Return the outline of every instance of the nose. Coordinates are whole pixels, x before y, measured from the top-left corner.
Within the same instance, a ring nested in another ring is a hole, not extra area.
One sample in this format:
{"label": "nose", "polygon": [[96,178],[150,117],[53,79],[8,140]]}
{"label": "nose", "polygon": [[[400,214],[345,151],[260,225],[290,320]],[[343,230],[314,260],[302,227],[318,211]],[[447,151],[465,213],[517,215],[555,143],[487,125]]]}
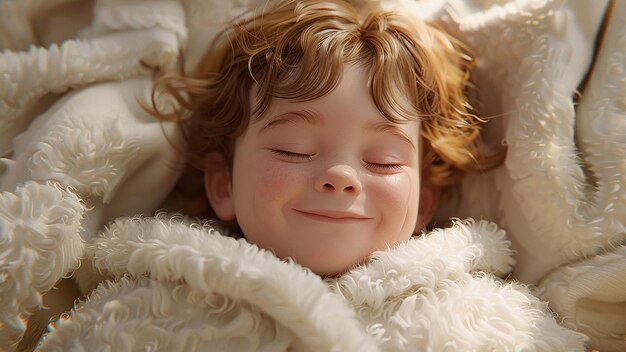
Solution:
{"label": "nose", "polygon": [[315,185],[315,189],[320,192],[340,192],[355,195],[361,193],[362,187],[356,171],[351,167],[347,165],[334,165],[323,172],[316,181]]}

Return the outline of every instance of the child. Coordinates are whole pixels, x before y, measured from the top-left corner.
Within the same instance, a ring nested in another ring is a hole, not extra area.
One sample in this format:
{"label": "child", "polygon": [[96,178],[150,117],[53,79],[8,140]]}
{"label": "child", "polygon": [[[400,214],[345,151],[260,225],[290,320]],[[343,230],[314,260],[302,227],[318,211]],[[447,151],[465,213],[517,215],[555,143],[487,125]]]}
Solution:
{"label": "child", "polygon": [[182,117],[187,132],[190,162],[204,171],[207,197],[218,218],[227,222],[236,222],[247,239],[283,258],[290,258],[324,276],[339,274],[364,261],[372,252],[391,247],[423,229],[436,209],[440,192],[448,190],[459,181],[464,173],[487,170],[500,164],[503,152],[485,156],[479,137],[479,118],[472,114],[464,94],[467,87],[469,61],[456,41],[433,26],[417,20],[382,11],[374,2],[343,1],[277,1],[267,5],[262,14],[241,20],[221,34],[191,76],[164,76],[156,87],[175,96],[182,108],[162,118]]}

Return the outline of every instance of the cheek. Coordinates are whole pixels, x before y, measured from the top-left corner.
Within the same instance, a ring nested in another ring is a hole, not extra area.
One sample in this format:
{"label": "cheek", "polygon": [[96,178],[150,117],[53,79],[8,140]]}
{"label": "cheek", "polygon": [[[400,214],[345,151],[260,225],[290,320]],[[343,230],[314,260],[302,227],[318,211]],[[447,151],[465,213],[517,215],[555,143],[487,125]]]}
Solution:
{"label": "cheek", "polygon": [[306,181],[302,172],[292,165],[261,158],[249,160],[251,168],[247,168],[247,172],[241,174],[238,181],[234,188],[236,198],[235,207],[237,220],[247,239],[263,248],[270,248],[280,255],[284,252],[284,247],[288,242],[285,237],[288,233],[285,213],[291,200],[298,195]]}
{"label": "cheek", "polygon": [[415,191],[419,189],[419,180],[408,173],[403,173],[401,174],[386,176],[385,180],[377,180],[371,184],[372,193],[375,194],[376,201],[384,205],[384,209],[392,210],[397,213],[400,210],[406,210],[410,208],[417,208],[418,198],[419,194]]}
{"label": "cheek", "polygon": [[[247,160],[247,167],[241,168],[237,177],[234,189],[239,209],[247,208],[246,211],[252,213],[261,220],[266,215],[268,211],[276,211],[278,207],[282,207],[306,182],[302,168],[294,164],[290,164],[267,158],[261,156],[253,159]],[[239,218],[245,214],[239,214]]]}
{"label": "cheek", "polygon": [[255,178],[258,185],[257,194],[266,200],[271,202],[278,201],[284,201],[293,195],[293,193],[304,186],[306,182],[306,178],[301,166],[286,163],[274,160],[269,160],[261,164],[258,171],[250,176]]}
{"label": "cheek", "polygon": [[381,235],[378,239],[380,243],[377,249],[384,248],[384,246],[402,241],[409,237],[413,232],[418,218],[419,200],[419,191],[420,187],[418,174],[404,173],[390,176],[383,182],[377,182],[371,189],[372,200],[382,217],[382,221],[379,226]]}

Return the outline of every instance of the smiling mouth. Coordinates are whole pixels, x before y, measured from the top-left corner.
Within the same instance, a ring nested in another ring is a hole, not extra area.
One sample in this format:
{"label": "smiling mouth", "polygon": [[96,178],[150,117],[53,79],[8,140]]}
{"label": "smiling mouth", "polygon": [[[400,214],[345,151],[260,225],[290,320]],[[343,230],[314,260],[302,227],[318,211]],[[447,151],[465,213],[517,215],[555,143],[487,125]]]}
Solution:
{"label": "smiling mouth", "polygon": [[371,218],[356,214],[347,212],[336,211],[318,210],[303,210],[293,209],[298,213],[315,220],[334,223],[356,223],[365,221],[371,219]]}

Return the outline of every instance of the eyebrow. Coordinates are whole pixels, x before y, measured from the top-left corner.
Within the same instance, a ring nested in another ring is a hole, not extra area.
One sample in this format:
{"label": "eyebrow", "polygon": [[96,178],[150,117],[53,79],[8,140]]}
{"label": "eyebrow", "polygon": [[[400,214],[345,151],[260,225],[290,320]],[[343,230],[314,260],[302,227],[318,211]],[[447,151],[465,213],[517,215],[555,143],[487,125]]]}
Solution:
{"label": "eyebrow", "polygon": [[[282,113],[271,117],[269,122],[268,122],[260,129],[259,133],[272,128],[285,124],[303,122],[315,125],[319,125],[323,123],[323,118],[315,112],[310,110],[298,110]],[[370,124],[365,128],[369,131],[394,135],[411,146],[415,150],[417,151],[416,145],[408,136],[405,132],[392,122],[385,121]]]}
{"label": "eyebrow", "polygon": [[270,121],[263,126],[260,131],[261,132],[267,129],[275,127],[280,125],[299,122],[303,122],[316,125],[320,125],[323,121],[320,115],[310,110],[299,110],[297,111],[291,111],[279,114],[274,116],[270,118]]}
{"label": "eyebrow", "polygon": [[416,152],[417,149],[415,144],[403,130],[399,128],[396,124],[389,122],[380,122],[369,125],[367,129],[373,131],[381,133],[387,133],[395,136],[399,138],[404,142],[408,143]]}

